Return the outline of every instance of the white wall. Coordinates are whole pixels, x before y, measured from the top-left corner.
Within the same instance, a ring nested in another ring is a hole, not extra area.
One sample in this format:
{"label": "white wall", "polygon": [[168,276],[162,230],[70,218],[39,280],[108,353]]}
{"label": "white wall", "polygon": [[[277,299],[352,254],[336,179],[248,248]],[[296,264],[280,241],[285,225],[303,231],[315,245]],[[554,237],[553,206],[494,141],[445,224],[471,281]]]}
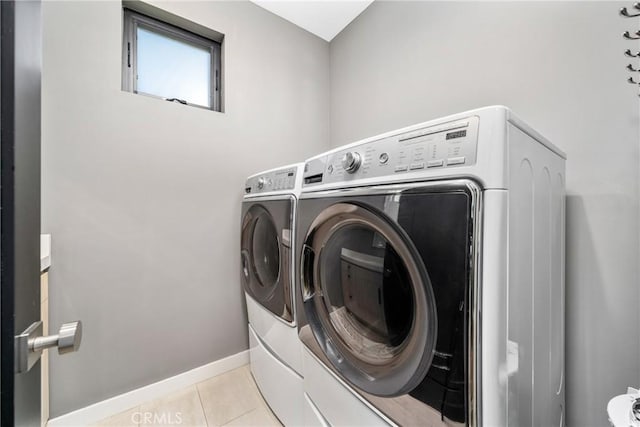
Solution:
{"label": "white wall", "polygon": [[625,392],[627,385],[640,386],[639,281],[639,220],[638,194],[640,129],[637,91],[626,82],[624,49],[640,50],[640,44],[622,40],[621,33],[626,30],[639,30],[638,21],[617,16],[618,9],[631,3],[607,2],[390,2],[377,1],[331,43],[331,144],[338,145],[410,124],[485,105],[504,104],[514,109],[519,115],[567,152],[567,354],[567,423],[572,426],[607,425],[606,404],[610,397]]}
{"label": "white wall", "polygon": [[43,75],[43,233],[53,234],[53,265],[50,272],[50,304],[52,330],[65,321],[82,319],[85,331],[80,352],[51,358],[51,417],[56,416],[246,349],[247,345],[244,308],[239,281],[238,242],[240,204],[245,176],[260,170],[301,160],[327,148],[328,130],[329,44],[248,2],[157,2],[156,6],[225,34],[225,114],[188,107],[121,91],[121,2],[46,2],[43,7],[44,42]]}

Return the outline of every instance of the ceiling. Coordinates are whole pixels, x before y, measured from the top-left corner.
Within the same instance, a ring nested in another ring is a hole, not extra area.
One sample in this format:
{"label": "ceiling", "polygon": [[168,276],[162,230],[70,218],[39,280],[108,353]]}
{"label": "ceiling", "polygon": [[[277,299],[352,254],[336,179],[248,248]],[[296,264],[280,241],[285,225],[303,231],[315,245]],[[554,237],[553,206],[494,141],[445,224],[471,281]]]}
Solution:
{"label": "ceiling", "polygon": [[316,35],[329,42],[374,1],[372,0],[250,0],[255,4]]}

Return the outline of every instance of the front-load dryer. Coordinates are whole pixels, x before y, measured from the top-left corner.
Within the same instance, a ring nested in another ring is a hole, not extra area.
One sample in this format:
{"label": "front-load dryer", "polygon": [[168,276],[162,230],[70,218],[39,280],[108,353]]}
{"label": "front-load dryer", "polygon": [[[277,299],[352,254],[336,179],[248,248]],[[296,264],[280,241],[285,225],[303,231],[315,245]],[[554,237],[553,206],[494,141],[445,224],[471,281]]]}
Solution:
{"label": "front-load dryer", "polygon": [[301,347],[295,323],[294,284],[294,274],[297,270],[293,262],[294,252],[292,246],[295,233],[296,205],[302,178],[302,164],[295,164],[259,173],[247,179],[242,203],[241,230],[241,280],[245,292],[249,325],[250,358],[252,374],[265,400],[279,419],[286,425],[302,425],[304,409]]}
{"label": "front-load dryer", "polygon": [[297,242],[300,270],[298,292],[298,329],[304,346],[303,363],[305,398],[330,425],[375,425],[562,426],[564,422],[564,222],[565,154],[503,107],[488,107],[405,128],[333,150],[307,161],[299,204]]}

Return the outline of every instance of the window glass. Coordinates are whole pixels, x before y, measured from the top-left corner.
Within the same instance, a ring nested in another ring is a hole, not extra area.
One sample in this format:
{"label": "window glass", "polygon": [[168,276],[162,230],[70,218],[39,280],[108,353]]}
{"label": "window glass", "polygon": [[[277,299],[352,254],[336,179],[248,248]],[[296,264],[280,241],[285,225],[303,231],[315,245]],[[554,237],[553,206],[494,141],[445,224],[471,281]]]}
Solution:
{"label": "window glass", "polygon": [[210,49],[159,33],[142,26],[137,26],[137,91],[166,98],[175,98],[186,102],[211,108],[211,74],[212,54]]}
{"label": "window glass", "polygon": [[221,94],[222,89],[221,52],[223,34],[178,17],[165,15],[162,20],[128,9],[124,7],[123,24],[123,47],[122,90],[155,97],[168,101],[197,106],[217,111],[222,111]]}

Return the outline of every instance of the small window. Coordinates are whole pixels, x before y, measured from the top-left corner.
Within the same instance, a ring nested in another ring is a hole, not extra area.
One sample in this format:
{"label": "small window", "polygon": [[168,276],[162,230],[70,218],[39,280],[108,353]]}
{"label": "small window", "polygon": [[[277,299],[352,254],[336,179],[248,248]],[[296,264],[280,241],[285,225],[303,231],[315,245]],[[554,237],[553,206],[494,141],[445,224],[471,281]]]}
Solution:
{"label": "small window", "polygon": [[168,101],[201,107],[221,112],[221,66],[221,47],[219,43],[186,30],[125,8],[124,15],[123,90],[157,97]]}

